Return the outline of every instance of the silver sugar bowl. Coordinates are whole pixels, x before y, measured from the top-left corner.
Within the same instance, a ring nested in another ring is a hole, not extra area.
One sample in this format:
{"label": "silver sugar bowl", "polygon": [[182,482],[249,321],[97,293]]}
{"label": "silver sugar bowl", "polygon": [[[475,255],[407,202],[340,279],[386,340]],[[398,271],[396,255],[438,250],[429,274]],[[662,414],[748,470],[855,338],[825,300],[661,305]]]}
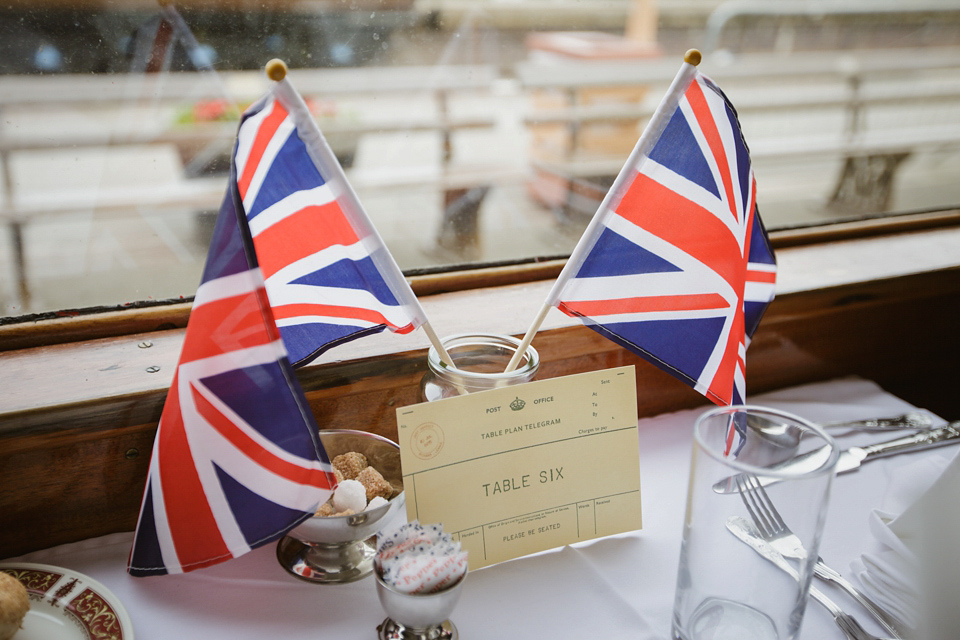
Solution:
{"label": "silver sugar bowl", "polygon": [[[279,563],[291,574],[306,581],[323,584],[347,583],[362,579],[372,572],[375,553],[375,535],[399,513],[404,510],[405,500],[402,490],[386,504],[357,514],[325,517],[315,516],[297,526],[278,542],[276,553]],[[379,471],[394,487],[403,489],[399,445],[385,438],[368,432],[349,430],[320,430],[321,442],[330,460],[343,453],[354,451],[364,454],[369,464]]]}

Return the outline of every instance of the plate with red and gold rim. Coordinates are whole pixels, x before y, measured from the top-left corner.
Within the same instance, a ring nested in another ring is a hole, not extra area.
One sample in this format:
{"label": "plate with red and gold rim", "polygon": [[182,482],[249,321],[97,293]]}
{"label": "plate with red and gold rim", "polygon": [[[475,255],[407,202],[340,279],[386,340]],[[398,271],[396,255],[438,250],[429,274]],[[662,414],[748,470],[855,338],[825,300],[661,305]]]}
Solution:
{"label": "plate with red and gold rim", "polygon": [[0,564],[0,570],[13,576],[26,587],[30,602],[30,608],[24,620],[22,629],[14,635],[14,640],[133,640],[134,636],[131,622],[127,613],[115,595],[100,583],[84,575],[69,569],[43,564],[10,562]]}

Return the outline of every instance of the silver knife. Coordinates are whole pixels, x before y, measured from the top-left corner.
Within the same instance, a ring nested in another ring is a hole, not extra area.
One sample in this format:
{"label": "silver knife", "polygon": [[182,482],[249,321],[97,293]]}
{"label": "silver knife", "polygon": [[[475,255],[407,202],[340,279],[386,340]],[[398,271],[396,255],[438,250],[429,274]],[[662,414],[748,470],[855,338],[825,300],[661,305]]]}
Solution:
{"label": "silver knife", "polygon": [[[855,470],[864,462],[890,455],[928,449],[960,442],[960,421],[956,421],[936,429],[930,429],[877,444],[849,448],[841,452],[836,469],[837,474]],[[769,469],[782,472],[801,473],[817,469],[829,458],[829,447],[823,446],[774,466]],[[736,476],[731,476],[716,483],[712,488],[717,494],[738,493]],[[781,478],[757,474],[757,478],[763,487],[779,482]]]}
{"label": "silver knife", "polygon": [[[759,554],[795,579],[799,580],[798,571],[768,542],[761,537],[754,526],[744,518],[737,516],[730,516],[726,522],[726,528],[740,540],[752,548]],[[828,610],[833,617],[835,622],[841,629],[849,640],[858,640],[869,637],[857,621],[811,584],[809,588],[809,596]]]}
{"label": "silver knife", "polygon": [[756,528],[744,518],[739,516],[729,516],[726,522],[726,528],[738,538],[752,548],[760,555],[790,575],[796,580],[799,580],[799,574],[796,568],[786,560],[787,559],[768,542],[762,538]]}

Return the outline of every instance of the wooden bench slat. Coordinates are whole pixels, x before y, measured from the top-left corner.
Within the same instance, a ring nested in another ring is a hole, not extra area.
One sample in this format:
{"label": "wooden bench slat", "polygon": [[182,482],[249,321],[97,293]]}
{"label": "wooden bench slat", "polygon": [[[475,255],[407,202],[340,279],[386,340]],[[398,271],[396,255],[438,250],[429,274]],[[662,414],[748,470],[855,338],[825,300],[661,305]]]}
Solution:
{"label": "wooden bench slat", "polygon": [[[837,91],[821,94],[794,96],[784,96],[778,93],[760,96],[747,96],[734,100],[738,113],[744,113],[832,108],[848,108],[855,104],[862,106],[890,105],[917,102],[922,103],[960,101],[960,86],[954,87],[934,87],[914,92],[904,92],[895,88],[889,88],[864,95],[854,96],[845,91]],[[523,118],[526,124],[574,124],[584,122],[592,122],[647,119],[652,116],[656,106],[629,104],[597,104],[593,105],[576,105],[571,107],[538,109]]]}
{"label": "wooden bench slat", "polygon": [[[854,156],[905,153],[921,150],[943,150],[960,148],[960,128],[950,129],[937,129],[925,130],[906,130],[885,135],[875,135],[845,140],[838,138],[809,138],[771,139],[751,142],[751,158],[780,158],[829,155]],[[572,178],[583,178],[597,176],[610,176],[618,174],[626,160],[625,156],[621,158],[608,157],[592,158],[577,157],[564,161],[537,161],[533,163],[536,168]]]}
{"label": "wooden bench slat", "polygon": [[[794,53],[780,59],[770,54],[744,54],[728,60],[706,57],[700,69],[723,86],[732,82],[766,82],[772,79],[785,80],[827,78],[845,78],[855,73],[865,77],[883,77],[960,68],[960,47],[943,47],[917,50],[902,50],[870,51],[861,53],[826,51]],[[680,57],[638,61],[566,61],[562,63],[527,60],[516,64],[515,73],[526,89],[549,88],[579,88],[604,86],[667,85],[675,76],[680,64]]]}
{"label": "wooden bench slat", "polygon": [[[184,101],[231,97],[241,103],[257,99],[268,91],[270,82],[261,71],[236,71],[213,74],[208,72],[152,74],[90,74],[30,76],[0,76],[0,107],[35,104],[96,104],[137,101]],[[355,94],[378,94],[384,92],[423,92],[480,90],[487,89],[498,75],[494,65],[433,65],[428,66],[366,67],[338,69],[291,69],[289,78],[300,93],[319,97]]]}
{"label": "wooden bench slat", "polygon": [[[221,141],[232,144],[237,128],[237,122],[223,123],[210,123],[172,128],[157,132],[139,131],[122,134],[105,131],[101,132],[75,131],[66,136],[55,137],[39,132],[5,132],[0,127],[0,152],[10,152],[71,147],[110,147],[122,145],[157,144],[168,144],[196,146]],[[325,135],[358,135],[394,131],[446,131],[488,128],[497,125],[493,117],[469,116],[471,117],[411,118],[371,121],[346,121],[325,123],[321,129]]]}

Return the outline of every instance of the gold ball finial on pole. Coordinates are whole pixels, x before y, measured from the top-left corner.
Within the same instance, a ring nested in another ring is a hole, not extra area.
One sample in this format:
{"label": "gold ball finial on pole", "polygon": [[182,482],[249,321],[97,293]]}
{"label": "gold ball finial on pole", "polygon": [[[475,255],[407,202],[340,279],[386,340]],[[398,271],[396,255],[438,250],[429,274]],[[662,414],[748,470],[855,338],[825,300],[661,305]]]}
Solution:
{"label": "gold ball finial on pole", "polygon": [[272,59],[265,66],[266,75],[272,80],[276,82],[282,81],[285,77],[288,69],[286,64],[281,59]]}
{"label": "gold ball finial on pole", "polygon": [[684,56],[684,61],[693,66],[698,66],[702,59],[702,55],[700,51],[696,49],[689,49]]}

